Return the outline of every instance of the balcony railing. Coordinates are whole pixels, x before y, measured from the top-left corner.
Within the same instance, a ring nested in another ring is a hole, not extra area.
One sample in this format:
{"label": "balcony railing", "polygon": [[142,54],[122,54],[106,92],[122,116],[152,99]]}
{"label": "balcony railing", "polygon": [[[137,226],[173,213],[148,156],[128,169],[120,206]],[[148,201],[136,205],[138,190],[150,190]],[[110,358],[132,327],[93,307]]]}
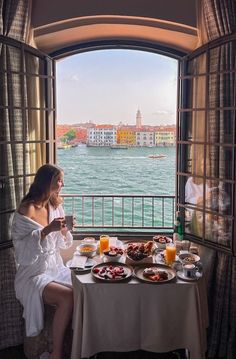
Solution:
{"label": "balcony railing", "polygon": [[75,231],[83,230],[88,232],[97,229],[112,231],[130,232],[137,231],[141,232],[162,231],[169,231],[173,229],[175,209],[175,195],[141,195],[133,194],[129,195],[125,194],[63,194],[64,204],[65,211],[67,215],[73,214],[76,219]]}

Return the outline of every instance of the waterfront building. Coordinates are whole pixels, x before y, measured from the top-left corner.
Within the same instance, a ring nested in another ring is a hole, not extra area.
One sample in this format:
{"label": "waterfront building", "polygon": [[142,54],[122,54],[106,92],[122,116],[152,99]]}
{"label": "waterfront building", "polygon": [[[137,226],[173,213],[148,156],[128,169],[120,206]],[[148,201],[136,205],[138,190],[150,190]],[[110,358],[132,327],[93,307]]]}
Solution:
{"label": "waterfront building", "polygon": [[154,132],[148,131],[139,131],[137,132],[136,133],[136,145],[138,146],[151,147],[155,145],[155,137]]}
{"label": "waterfront building", "polygon": [[175,145],[176,137],[176,131],[175,126],[171,127],[160,127],[155,133],[155,143],[156,145],[171,146]]}
{"label": "waterfront building", "polygon": [[96,125],[98,126],[94,127],[88,129],[87,140],[87,145],[90,146],[104,146],[108,147],[117,144],[117,130],[113,126],[107,125]]}
{"label": "waterfront building", "polygon": [[129,127],[122,127],[117,129],[117,143],[119,144],[123,144],[131,146],[135,146],[136,144],[136,134],[134,129]]}

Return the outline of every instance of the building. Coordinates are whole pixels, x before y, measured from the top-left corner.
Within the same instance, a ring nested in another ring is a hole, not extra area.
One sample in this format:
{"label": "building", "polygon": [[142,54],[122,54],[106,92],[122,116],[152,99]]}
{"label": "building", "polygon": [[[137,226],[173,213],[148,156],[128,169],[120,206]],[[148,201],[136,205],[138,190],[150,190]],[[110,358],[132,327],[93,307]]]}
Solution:
{"label": "building", "polygon": [[98,126],[91,128],[88,129],[87,140],[87,145],[90,146],[102,146],[109,147],[116,144],[117,142],[117,133],[116,129],[112,126],[106,125],[98,125]]}
{"label": "building", "polygon": [[155,144],[155,136],[154,132],[150,131],[137,131],[136,134],[136,145],[139,147],[153,147]]}
{"label": "building", "polygon": [[140,111],[139,108],[136,114],[136,127],[137,129],[141,129],[142,125],[142,116]]}
{"label": "building", "polygon": [[175,145],[176,141],[176,129],[174,125],[174,127],[170,127],[164,126],[166,127],[160,127],[155,133],[155,142],[156,146],[160,145],[167,146],[171,146]]}
{"label": "building", "polygon": [[118,127],[117,132],[117,142],[118,144],[122,144],[130,146],[135,146],[136,144],[136,134],[134,129],[130,127]]}

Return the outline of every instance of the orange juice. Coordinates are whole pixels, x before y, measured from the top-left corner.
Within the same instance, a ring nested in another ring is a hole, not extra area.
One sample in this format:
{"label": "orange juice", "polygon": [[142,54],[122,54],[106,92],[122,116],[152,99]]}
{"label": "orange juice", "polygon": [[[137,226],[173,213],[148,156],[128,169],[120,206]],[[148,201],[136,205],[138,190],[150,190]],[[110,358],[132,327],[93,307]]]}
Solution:
{"label": "orange juice", "polygon": [[102,255],[104,251],[109,250],[109,236],[107,235],[101,235],[100,238],[100,255]]}
{"label": "orange juice", "polygon": [[176,254],[176,246],[172,243],[170,243],[166,245],[166,250],[165,259],[167,264],[172,265],[172,264],[175,260]]}

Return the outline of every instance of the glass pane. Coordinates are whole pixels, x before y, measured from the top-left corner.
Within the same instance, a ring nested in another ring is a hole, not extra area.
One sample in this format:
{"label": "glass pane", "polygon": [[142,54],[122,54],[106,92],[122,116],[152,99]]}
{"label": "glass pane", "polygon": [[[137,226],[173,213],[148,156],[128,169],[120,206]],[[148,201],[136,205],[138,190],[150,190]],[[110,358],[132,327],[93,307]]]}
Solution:
{"label": "glass pane", "polygon": [[205,53],[195,58],[188,63],[187,73],[190,74],[194,75],[199,74],[206,73],[206,55]]}
{"label": "glass pane", "polygon": [[[191,145],[181,145],[181,153],[179,157],[179,163],[178,168],[183,172],[190,173],[193,175],[203,176],[204,162],[204,145],[197,144],[193,144]],[[182,158],[186,158],[186,162],[184,163]],[[183,165],[187,166],[185,167],[187,168],[183,168]]]}
{"label": "glass pane", "polygon": [[226,247],[231,247],[232,229],[232,220],[228,218],[223,217],[210,214],[206,214],[205,217],[205,225],[206,229],[205,234],[205,238],[210,241],[220,244]]}
{"label": "glass pane", "polygon": [[207,164],[206,175],[209,177],[228,179],[230,180],[234,178],[234,160],[233,162],[234,154],[234,149],[230,147],[216,146],[206,146],[207,152],[207,156],[206,154],[207,159],[206,164]]}
{"label": "glass pane", "polygon": [[181,140],[203,142],[205,139],[205,112],[203,111],[195,111],[191,112],[185,112],[181,114],[182,121],[180,125],[184,126],[183,137],[182,135]]}
{"label": "glass pane", "polygon": [[27,176],[29,174],[35,173],[39,167],[46,163],[46,144],[44,143],[30,143],[26,144],[26,157],[29,158],[29,163],[30,165],[26,168],[26,172]]}
{"label": "glass pane", "polygon": [[32,108],[39,108],[44,109],[47,107],[46,98],[46,91],[45,86],[46,80],[43,78],[38,77],[34,76],[27,76],[26,78],[27,84],[26,82],[27,90],[27,106],[29,109]]}
{"label": "glass pane", "polygon": [[26,51],[25,54],[25,71],[29,74],[33,74],[44,75],[45,73],[45,64],[44,60],[38,57],[31,54]]}
{"label": "glass pane", "polygon": [[207,125],[207,141],[209,142],[230,144],[234,143],[234,137],[235,139],[234,133],[235,111],[226,110],[224,111],[220,111],[214,110],[216,111],[209,111]]}
{"label": "glass pane", "polygon": [[235,50],[234,50],[236,45],[235,40],[217,47],[210,50],[209,58],[211,59],[210,64],[210,69],[209,67],[210,72],[215,72],[227,70],[227,71],[236,69],[235,68],[235,54]]}
{"label": "glass pane", "polygon": [[197,77],[190,79],[192,80],[187,80],[187,102],[186,107],[189,108],[205,108],[206,104],[206,77],[204,76],[197,76]]}
{"label": "glass pane", "polygon": [[9,109],[1,109],[0,107],[0,119],[1,117],[0,126],[0,141],[22,141],[23,137],[23,130],[22,111],[20,110],[12,109],[10,112]]}
{"label": "glass pane", "polygon": [[214,180],[215,181],[207,181],[206,186],[206,209],[221,213],[222,214],[231,214],[232,212],[232,186],[231,184],[223,183],[222,181],[218,181]]}
{"label": "glass pane", "polygon": [[8,144],[6,145],[0,145],[0,164],[1,162],[0,171],[0,176],[10,176],[23,175],[23,144]]}
{"label": "glass pane", "polygon": [[[21,49],[6,45],[6,60],[7,65],[6,67],[7,71],[15,72],[19,72],[22,71],[22,58]],[[9,74],[9,78],[11,75],[12,74]]]}
{"label": "glass pane", "polygon": [[198,210],[194,210],[189,208],[186,208],[185,215],[185,232],[193,234],[194,236],[201,237],[203,236],[203,212]]}
{"label": "glass pane", "polygon": [[1,213],[0,216],[0,243],[6,242],[7,241],[11,239],[11,234],[10,232],[13,215],[13,213]]}
{"label": "glass pane", "polygon": [[192,177],[188,177],[185,186],[185,202],[203,208],[204,202],[203,200],[204,196],[204,191],[203,193],[204,185],[203,178],[191,176]]}
{"label": "glass pane", "polygon": [[42,110],[28,110],[28,126],[27,130],[28,136],[28,140],[32,141],[41,140],[46,140],[46,125],[45,112]]}
{"label": "glass pane", "polygon": [[22,106],[22,100],[26,100],[23,97],[22,90],[23,80],[23,76],[18,74],[10,74],[8,78],[8,82],[9,90],[11,94],[11,98],[8,99],[10,105],[11,102],[11,107],[17,107],[21,108]]}
{"label": "glass pane", "polygon": [[207,105],[211,108],[228,107],[234,107],[235,105],[235,74],[233,73],[219,73],[217,74],[213,74],[209,76],[209,105]]}
{"label": "glass pane", "polygon": [[0,207],[0,211],[10,211],[15,210],[17,206],[18,206],[23,195],[23,178],[21,177],[15,177],[17,178],[4,179],[0,179],[0,192],[1,196]]}

